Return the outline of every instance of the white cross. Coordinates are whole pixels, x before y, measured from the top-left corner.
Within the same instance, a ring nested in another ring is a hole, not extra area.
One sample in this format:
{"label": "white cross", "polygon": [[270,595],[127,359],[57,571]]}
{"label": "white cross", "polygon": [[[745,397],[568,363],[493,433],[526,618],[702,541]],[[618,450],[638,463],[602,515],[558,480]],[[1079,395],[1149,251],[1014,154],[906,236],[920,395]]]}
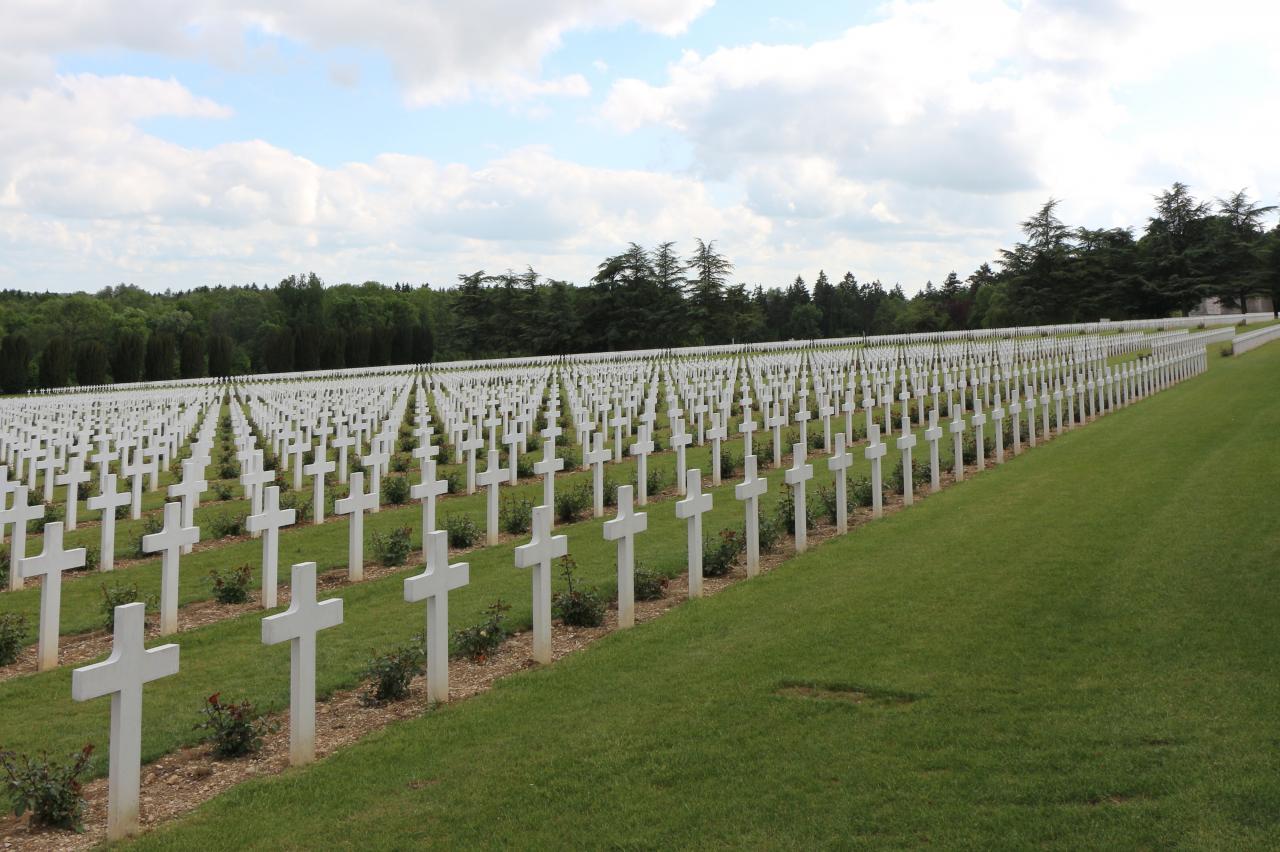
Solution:
{"label": "white cross", "polygon": [[498,544],[499,486],[508,479],[509,471],[499,466],[499,452],[491,449],[488,453],[486,470],[478,476],[477,481],[480,485],[487,488],[486,515],[486,542],[489,547]]}
{"label": "white cross", "polygon": [[604,442],[604,437],[602,433],[596,433],[594,450],[584,453],[584,460],[593,467],[593,515],[598,518],[603,516],[603,465],[610,457],[610,453]]}
{"label": "white cross", "polygon": [[777,468],[782,466],[781,436],[781,429],[788,421],[780,403],[774,403],[774,414],[766,418],[765,425],[772,430],[772,467]]}
{"label": "white cross", "polygon": [[115,520],[116,508],[127,504],[132,500],[128,491],[116,491],[117,478],[115,473],[109,473],[100,480],[101,494],[88,498],[87,507],[91,510],[100,511],[100,548],[99,571],[112,571],[114,566]]}
{"label": "white cross", "polygon": [[516,547],[514,551],[515,567],[520,568],[532,568],[533,660],[545,664],[551,662],[551,565],[553,560],[565,556],[568,551],[567,535],[551,536],[551,522],[552,506],[535,506],[532,515],[532,537],[530,543]]}
{"label": "white cross", "polygon": [[62,571],[84,567],[86,559],[86,548],[76,548],[68,550],[63,548],[63,522],[51,522],[44,526],[44,540],[42,553],[36,556],[23,558],[16,563],[16,572],[24,579],[40,576],[44,578],[42,584],[39,619],[37,667],[40,672],[57,666],[58,653]]}
{"label": "white cross", "polygon": [[363,513],[377,505],[378,497],[377,492],[364,492],[364,476],[362,472],[354,472],[350,474],[349,496],[335,501],[335,514],[351,514],[349,525],[348,576],[350,581],[355,582],[363,579]]}
{"label": "white cross", "polygon": [[793,466],[785,471],[784,480],[793,490],[795,541],[795,549],[798,554],[807,550],[807,531],[806,482],[814,477],[813,465],[806,463],[807,453],[806,443],[802,441],[793,444]]}
{"label": "white cross", "polygon": [[[381,480],[383,469],[389,462],[390,454],[384,449],[375,449],[371,448],[371,452],[361,460],[371,475],[369,493],[375,497],[369,510],[375,513],[380,511]],[[380,443],[375,439],[374,444]]]}
{"label": "white cross", "polygon": [[871,468],[873,511],[873,516],[879,518],[883,513],[882,486],[882,459],[887,453],[887,444],[880,441],[879,425],[872,422],[868,437],[868,445],[864,450],[864,457],[870,461]]}
{"label": "white cross", "polygon": [[142,478],[146,470],[141,461],[141,450],[135,446],[128,462],[121,465],[121,473],[131,478],[131,519],[138,520],[141,516],[142,488]]}
{"label": "white cross", "polygon": [[675,513],[678,518],[687,520],[688,564],[689,573],[688,582],[688,597],[701,597],[702,590],[702,515],[712,509],[712,495],[701,491],[701,472],[697,469],[691,469],[686,472],[685,489],[687,496],[675,504]]}
{"label": "white cross", "polygon": [[433,703],[446,703],[449,697],[448,682],[448,592],[469,584],[469,564],[465,562],[449,565],[448,560],[448,533],[444,531],[424,532],[425,569],[422,573],[405,579],[403,586],[405,600],[411,603],[426,600],[427,676],[427,700]]}
{"label": "white cross", "polygon": [[476,452],[484,446],[484,441],[478,433],[472,432],[473,436],[460,442],[459,446],[467,452],[467,495],[474,494],[476,490]]}
{"label": "white cross", "polygon": [[348,479],[348,452],[355,442],[345,429],[345,425],[340,424],[338,434],[332,441],[332,445],[338,452],[338,474],[339,482],[345,484]]}
{"label": "white cross", "polygon": [[23,584],[20,572],[14,569],[25,556],[25,550],[28,521],[42,519],[45,514],[45,505],[41,503],[29,504],[29,485],[23,484],[16,486],[13,490],[12,502],[9,508],[0,512],[0,524],[11,524],[13,528],[11,540],[10,555],[9,590],[21,589]]}
{"label": "white cross", "polygon": [[264,609],[274,608],[277,604],[277,572],[280,528],[296,523],[296,509],[279,509],[279,486],[272,485],[265,489],[263,509],[261,513],[247,516],[245,524],[246,530],[252,533],[266,532],[263,538],[262,575],[262,604]]}
{"label": "white cross", "polygon": [[834,437],[834,451],[827,463],[829,469],[834,475],[834,483],[836,495],[837,521],[837,532],[843,534],[847,532],[847,485],[846,472],[851,466],[853,462],[853,455],[846,450],[845,433],[837,432]]}
{"label": "white cross", "polygon": [[975,430],[976,452],[977,467],[980,471],[985,469],[985,439],[984,428],[988,417],[982,412],[982,399],[974,397],[974,414],[971,418],[971,424]]}
{"label": "white cross", "polygon": [[606,541],[617,541],[618,603],[618,628],[628,628],[634,625],[634,536],[647,529],[647,513],[633,511],[633,486],[623,485],[618,488],[617,516],[603,524],[603,536]]}
{"label": "white cross", "polygon": [[712,459],[711,464],[713,487],[721,484],[720,462],[721,458],[721,441],[727,439],[727,430],[720,415],[712,413],[712,426],[706,432],[706,437],[712,441]]}
{"label": "white cross", "polygon": [[648,491],[647,456],[654,451],[655,446],[650,437],[651,433],[651,426],[644,424],[639,427],[638,440],[630,446],[630,453],[636,460],[636,503],[641,506],[647,505],[648,499]]}
{"label": "white cross", "polygon": [[[185,526],[194,526],[194,511],[198,506],[199,498],[202,493],[208,489],[208,482],[202,478],[196,479],[198,466],[195,461],[189,459],[182,462],[183,478],[181,482],[170,485],[167,491],[168,497],[178,499],[182,507],[182,521]],[[189,545],[184,548],[183,553],[190,553],[191,549]]]}
{"label": "white cross", "polygon": [[327,474],[336,470],[336,463],[328,459],[324,442],[322,441],[312,462],[302,467],[302,472],[312,477],[313,493],[312,501],[313,525],[323,524],[325,512],[325,503],[324,496],[325,478]]}
{"label": "white cross", "polygon": [[421,482],[410,488],[410,497],[421,500],[422,510],[422,528],[424,536],[436,530],[436,499],[448,492],[449,483],[447,479],[435,479],[436,465],[435,461],[429,458],[423,458]]}
{"label": "white cross", "polygon": [[902,452],[903,478],[903,487],[904,505],[913,505],[913,449],[917,443],[917,436],[911,431],[910,424],[909,405],[904,401],[903,405],[902,426],[899,437],[896,442],[896,447]]}
{"label": "white cross", "polygon": [[739,427],[739,431],[744,437],[744,456],[748,456],[753,454],[753,433],[758,428],[756,423],[751,418],[752,411],[749,401],[744,401],[742,418]]}
{"label": "white cross", "polygon": [[317,632],[343,623],[343,601],[339,597],[317,602],[316,581],[316,562],[293,564],[290,607],[284,612],[262,619],[262,642],[269,645],[289,641],[291,654],[290,731],[290,763],[295,766],[312,762],[315,750],[315,677]]}
{"label": "white cross", "polygon": [[734,487],[735,498],[744,502],[747,569],[747,577],[755,577],[759,570],[759,499],[768,489],[768,480],[757,476],[757,460],[755,455],[745,455],[744,460],[744,481]]}
{"label": "white cross", "polygon": [[669,443],[676,453],[677,468],[676,474],[678,494],[684,495],[687,478],[686,469],[686,449],[692,441],[692,436],[683,431],[683,423],[677,418]]}
{"label": "white cross", "polygon": [[275,480],[276,472],[272,470],[266,470],[263,465],[261,451],[255,451],[248,459],[240,478],[246,496],[250,501],[252,513],[260,512],[262,505],[262,489],[266,484]]}
{"label": "white cross", "polygon": [[144,648],[145,603],[135,602],[115,607],[112,654],[104,661],[74,670],[72,674],[72,699],[79,702],[108,695],[112,698],[110,723],[107,834],[108,840],[117,840],[136,832],[138,828],[141,752],[142,696],[143,684],[178,673],[179,668],[179,645],[167,644],[148,650]]}
{"label": "white cross", "polygon": [[179,555],[184,545],[195,544],[199,539],[199,528],[192,526],[184,526],[182,522],[182,508],[179,502],[167,502],[164,507],[164,526],[160,532],[144,536],[142,540],[142,550],[147,553],[162,552],[162,585],[160,605],[160,635],[169,635],[177,631],[178,585]]}
{"label": "white cross", "polygon": [[956,482],[963,481],[964,464],[963,457],[963,434],[966,430],[967,425],[964,420],[961,411],[957,410],[949,425],[949,430],[953,437],[954,470]]}
{"label": "white cross", "polygon": [[65,506],[65,521],[67,530],[75,530],[77,525],[78,489],[81,483],[89,481],[90,475],[85,471],[83,455],[72,455],[68,463],[66,471],[56,478],[56,484],[67,486],[67,496]]}
{"label": "white cross", "polygon": [[1000,403],[1000,397],[998,388],[997,387],[995,406],[991,414],[995,436],[996,464],[1003,464],[1004,460],[1003,421],[1006,416],[1005,410]]}

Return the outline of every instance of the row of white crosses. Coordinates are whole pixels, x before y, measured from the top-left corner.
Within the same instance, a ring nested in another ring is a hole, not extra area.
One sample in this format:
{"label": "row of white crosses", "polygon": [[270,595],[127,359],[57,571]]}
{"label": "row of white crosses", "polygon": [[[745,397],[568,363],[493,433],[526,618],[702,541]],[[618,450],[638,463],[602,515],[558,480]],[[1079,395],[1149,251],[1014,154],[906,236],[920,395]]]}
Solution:
{"label": "row of white crosses", "polygon": [[[112,696],[108,824],[108,837],[115,840],[137,830],[139,792],[142,692],[143,684],[178,672],[178,647],[172,644],[149,650],[144,649],[144,605],[137,603],[116,608],[113,652],[106,661],[76,670],[73,679],[73,699],[84,700],[107,695]],[[315,563],[294,565],[290,609],[263,620],[262,636],[264,644],[291,643],[290,758],[299,765],[315,758],[315,652],[317,632],[342,624],[342,600],[317,601]],[[468,583],[467,563],[447,564],[447,533],[424,530],[425,570],[404,582],[404,598],[410,602],[427,602],[428,696],[431,701],[448,700],[447,667],[448,593]],[[531,542],[515,549],[516,567],[533,569],[533,659],[545,663],[551,660],[550,577],[552,562],[568,553],[567,536],[551,534],[551,505],[540,505],[534,510]],[[619,627],[634,624],[634,538],[647,529],[647,514],[635,511],[631,485],[619,488],[618,515],[604,525],[604,537],[618,543]],[[26,576],[45,575],[48,597],[42,597],[42,616],[47,600],[56,611],[60,572],[84,563],[85,550],[62,548],[62,523],[46,524],[44,553],[20,560],[18,571]],[[676,515],[687,521],[689,537],[689,595],[701,594],[702,516],[712,509],[712,496],[702,492],[702,476],[699,470],[688,470],[685,483],[686,496],[675,504]],[[147,548],[165,553],[165,576],[176,575],[178,555],[195,537],[193,528],[183,526],[183,504],[167,503],[165,531],[148,537]],[[744,482],[735,487],[735,496],[747,506],[748,575],[758,569],[758,502],[766,482],[757,475],[755,455],[746,456]],[[793,463],[785,478],[796,494],[796,551],[804,550],[804,488],[814,471],[806,459],[806,443],[793,446]],[[1204,354],[1202,350],[1173,354],[1158,366],[1156,383],[1171,383],[1204,370]],[[265,518],[253,522],[267,531],[294,521],[278,511],[278,488],[267,489]],[[841,480],[850,460],[841,435],[837,435],[829,466]],[[867,452],[876,479],[884,448],[873,423]],[[915,442],[898,440],[904,456],[904,475],[910,477],[910,454]],[[978,432],[986,424],[979,401],[972,422]],[[492,452],[488,470],[495,485],[502,479]],[[928,433],[936,483],[936,444],[940,435]],[[937,432],[937,408],[931,411],[929,432]],[[48,626],[41,617],[42,656]],[[56,656],[56,617],[52,633]]]}

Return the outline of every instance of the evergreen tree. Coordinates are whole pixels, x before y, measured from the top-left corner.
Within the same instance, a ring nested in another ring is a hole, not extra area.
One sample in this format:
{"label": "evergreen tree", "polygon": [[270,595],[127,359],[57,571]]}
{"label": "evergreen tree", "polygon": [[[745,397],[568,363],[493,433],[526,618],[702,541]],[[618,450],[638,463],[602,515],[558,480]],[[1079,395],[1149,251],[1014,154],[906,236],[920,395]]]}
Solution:
{"label": "evergreen tree", "polygon": [[206,375],[206,343],[203,335],[193,330],[189,330],[182,335],[179,351],[179,375],[185,379],[202,377]]}
{"label": "evergreen tree", "polygon": [[132,383],[142,380],[147,347],[146,339],[142,332],[132,329],[124,329],[117,337],[111,363],[113,381],[120,383]]}
{"label": "evergreen tree", "polygon": [[40,358],[39,373],[39,383],[42,388],[58,388],[68,386],[72,364],[72,354],[70,346],[65,337],[57,336],[50,339],[46,344]]}
{"label": "evergreen tree", "polygon": [[81,386],[106,384],[108,378],[108,360],[107,349],[101,341],[95,340],[85,340],[77,344],[75,355],[75,367],[76,383]]}
{"label": "evergreen tree", "polygon": [[0,391],[6,394],[17,394],[25,392],[28,388],[31,357],[31,349],[27,336],[19,331],[5,335],[0,345]]}
{"label": "evergreen tree", "polygon": [[724,292],[733,264],[725,257],[716,251],[714,241],[705,242],[697,238],[695,252],[689,262],[688,271],[693,274],[687,279],[689,296],[687,306],[692,340],[698,343],[709,344],[721,342],[723,338],[716,326],[723,302]]}

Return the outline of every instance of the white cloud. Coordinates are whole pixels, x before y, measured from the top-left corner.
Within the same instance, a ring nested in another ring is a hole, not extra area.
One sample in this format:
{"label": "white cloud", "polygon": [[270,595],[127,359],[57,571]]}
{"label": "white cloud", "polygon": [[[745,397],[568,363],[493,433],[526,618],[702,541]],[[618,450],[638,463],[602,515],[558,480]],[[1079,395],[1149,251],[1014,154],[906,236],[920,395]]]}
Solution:
{"label": "white cloud", "polygon": [[719,205],[696,179],[634,170],[596,168],[566,162],[539,148],[523,148],[497,158],[478,169],[395,153],[330,169],[263,141],[236,142],[203,149],[181,146],[142,131],[135,121],[156,116],[224,117],[226,108],[193,94],[174,81],[76,75],[22,96],[0,95],[0,111],[10,119],[0,141],[0,275],[17,282],[34,279],[67,288],[95,288],[121,280],[157,287],[275,279],[296,268],[313,268],[330,280],[426,280],[446,284],[461,270],[534,264],[547,274],[583,281],[602,257],[633,240],[652,242],[706,232],[750,246],[766,238],[770,224],[741,205]]}
{"label": "white cloud", "polygon": [[91,4],[74,0],[7,0],[0,35],[0,84],[27,84],[49,78],[56,54],[116,48],[185,56],[201,52],[226,63],[243,62],[250,53],[245,33],[258,32],[289,39],[319,50],[353,46],[385,55],[401,83],[408,103],[421,106],[465,99],[478,94],[504,100],[542,94],[583,95],[588,91],[580,77],[549,81],[539,80],[539,65],[568,32],[633,24],[666,35],[678,35],[715,0],[543,0],[527,3],[504,0],[385,0],[356,7],[338,0],[297,0],[267,3],[262,0],[102,0]]}

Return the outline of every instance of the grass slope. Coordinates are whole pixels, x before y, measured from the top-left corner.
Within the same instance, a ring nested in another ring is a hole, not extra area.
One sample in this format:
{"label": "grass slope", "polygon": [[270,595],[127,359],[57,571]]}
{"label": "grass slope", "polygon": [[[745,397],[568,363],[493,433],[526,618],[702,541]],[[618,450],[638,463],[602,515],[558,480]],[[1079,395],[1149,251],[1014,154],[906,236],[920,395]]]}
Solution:
{"label": "grass slope", "polygon": [[[777,571],[676,611],[550,667],[511,678],[486,695],[396,726],[307,770],[236,788],[180,823],[140,840],[143,848],[404,848],[419,845],[885,847],[922,846],[1001,848],[1265,847],[1280,833],[1280,688],[1274,672],[1280,625],[1280,519],[1274,509],[1280,423],[1280,347],[1269,347],[1061,439],[1039,452],[791,561]],[[793,684],[859,689],[861,697],[797,688]]]}

